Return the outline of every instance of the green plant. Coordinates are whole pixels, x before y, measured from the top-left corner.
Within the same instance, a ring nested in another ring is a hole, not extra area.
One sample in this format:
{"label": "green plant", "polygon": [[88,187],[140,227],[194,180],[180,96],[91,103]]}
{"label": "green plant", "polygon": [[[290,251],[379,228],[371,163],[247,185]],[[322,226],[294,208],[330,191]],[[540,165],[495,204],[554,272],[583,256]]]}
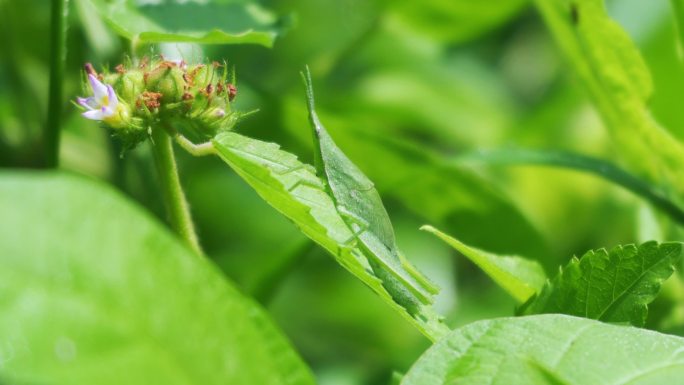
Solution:
{"label": "green plant", "polygon": [[[681,279],[684,153],[677,127],[683,115],[667,90],[648,105],[654,89],[668,89],[668,82],[684,85],[684,77],[661,80],[662,74],[684,74],[674,54],[669,62],[657,56],[672,52],[671,44],[644,58],[630,36],[611,18],[603,0],[517,0],[498,7],[473,5],[466,0],[392,3],[351,1],[323,5],[311,0],[258,4],[247,1],[157,2],[78,0],[70,17],[68,1],[55,0],[49,5],[29,4],[29,10],[50,11],[49,92],[42,100],[31,84],[37,82],[30,42],[22,32],[17,4],[0,1],[0,32],[8,36],[0,63],[0,105],[0,165],[0,293],[0,382],[11,384],[371,384],[676,384],[684,374],[684,285]],[[673,0],[676,27],[680,26],[681,3]],[[86,61],[85,71],[69,70],[71,61]],[[85,55],[70,38],[89,41]],[[546,171],[519,169],[526,165],[546,166]],[[503,52],[503,59],[490,61],[491,52]],[[65,109],[65,91],[76,107]],[[569,64],[557,59],[557,47]]]}

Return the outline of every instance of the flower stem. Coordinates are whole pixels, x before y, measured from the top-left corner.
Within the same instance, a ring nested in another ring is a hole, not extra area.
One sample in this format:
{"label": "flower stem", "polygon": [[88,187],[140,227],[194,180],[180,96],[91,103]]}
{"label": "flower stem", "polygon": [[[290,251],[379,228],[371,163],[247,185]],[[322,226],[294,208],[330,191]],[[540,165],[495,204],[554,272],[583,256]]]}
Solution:
{"label": "flower stem", "polygon": [[51,5],[50,63],[49,94],[49,99],[47,121],[44,128],[43,139],[45,162],[45,167],[52,168],[58,166],[58,157],[60,137],[60,132],[63,103],[63,79],[66,55],[66,40],[68,16],[68,0],[52,0]]}
{"label": "flower stem", "polygon": [[173,144],[172,139],[164,129],[160,127],[153,127],[152,132],[152,149],[159,178],[160,186],[163,198],[167,211],[169,222],[174,231],[199,255],[203,255],[194,227],[187,201],[183,192],[174,155]]}

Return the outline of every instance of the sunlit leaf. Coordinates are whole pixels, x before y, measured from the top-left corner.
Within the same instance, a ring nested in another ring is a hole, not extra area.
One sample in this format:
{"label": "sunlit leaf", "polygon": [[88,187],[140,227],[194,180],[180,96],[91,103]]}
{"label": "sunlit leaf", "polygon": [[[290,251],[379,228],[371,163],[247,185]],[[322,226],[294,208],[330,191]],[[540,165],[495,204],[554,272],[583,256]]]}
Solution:
{"label": "sunlit leaf", "polygon": [[326,191],[325,183],[317,177],[313,167],[299,161],[293,154],[283,151],[277,145],[246,137],[233,132],[226,132],[218,135],[212,141],[220,157],[239,175],[268,203],[296,224],[304,234],[331,253],[339,263],[381,296],[386,302],[416,325],[424,334],[433,339],[437,339],[446,332],[446,328],[429,305],[420,305],[417,312],[409,312],[403,304],[397,303],[392,295],[375,274],[364,251],[358,245],[353,243],[354,234],[339,214],[334,202]]}
{"label": "sunlit leaf", "polygon": [[431,226],[424,226],[422,229],[434,234],[453,247],[478,266],[491,278],[514,298],[519,302],[524,302],[537,293],[541,288],[546,280],[546,276],[542,267],[538,262],[526,259],[518,256],[498,255],[471,247],[448,235],[443,233]]}
{"label": "sunlit leaf", "polygon": [[454,331],[427,351],[410,370],[404,378],[402,385],[444,385],[449,384],[470,385],[493,384],[520,385],[612,385],[616,384],[645,385],[658,385],[679,383],[684,374],[684,339],[636,328],[604,324],[596,321],[562,315],[543,315],[517,318],[508,318],[480,321]]}
{"label": "sunlit leaf", "polygon": [[537,5],[558,43],[565,52],[578,76],[602,117],[624,159],[632,168],[650,177],[652,181],[666,184],[684,193],[684,147],[653,119],[646,105],[653,89],[650,73],[637,48],[620,26],[608,17],[603,0],[536,0]]}
{"label": "sunlit leaf", "polygon": [[607,322],[628,323],[637,326],[644,326],[648,310],[647,305],[654,300],[662,284],[675,271],[675,266],[681,259],[683,251],[682,243],[664,243],[648,242],[639,246],[629,245],[616,247],[609,252],[603,249],[589,251],[580,259],[575,258],[557,274],[555,278],[546,284],[539,295],[524,310],[524,314],[561,313],[595,319]]}
{"label": "sunlit leaf", "polygon": [[314,383],[311,373],[262,309],[235,289],[210,262],[195,255],[158,222],[112,189],[78,177],[61,174],[0,173],[0,232],[3,236],[0,248],[0,376],[11,383],[92,385],[139,384],[274,384],[289,385]]}

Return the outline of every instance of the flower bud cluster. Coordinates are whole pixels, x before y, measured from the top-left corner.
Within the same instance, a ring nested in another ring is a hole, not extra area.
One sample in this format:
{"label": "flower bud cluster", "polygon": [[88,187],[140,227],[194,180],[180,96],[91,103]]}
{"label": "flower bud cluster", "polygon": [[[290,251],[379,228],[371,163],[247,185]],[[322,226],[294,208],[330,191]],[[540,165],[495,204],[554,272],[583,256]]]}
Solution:
{"label": "flower bud cluster", "polygon": [[229,73],[226,65],[218,63],[189,65],[185,63],[156,58],[151,60],[147,58],[136,64],[130,63],[118,65],[113,72],[97,73],[89,63],[85,65],[86,76],[85,89],[92,95],[86,98],[78,98],[78,102],[86,111],[82,115],[87,118],[100,121],[122,139],[126,148],[131,148],[148,137],[148,132],[155,126],[201,140],[205,140],[214,136],[219,132],[231,129],[243,114],[232,110],[231,105],[237,94],[234,73]]}

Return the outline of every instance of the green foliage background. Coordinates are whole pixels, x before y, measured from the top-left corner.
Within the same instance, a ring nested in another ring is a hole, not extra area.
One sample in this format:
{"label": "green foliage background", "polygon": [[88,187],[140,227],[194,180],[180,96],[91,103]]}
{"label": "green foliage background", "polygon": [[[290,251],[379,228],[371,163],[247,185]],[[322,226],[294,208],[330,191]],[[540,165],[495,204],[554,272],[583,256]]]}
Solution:
{"label": "green foliage background", "polygon": [[[241,135],[277,143],[309,164],[314,159],[300,70],[309,64],[316,88],[318,113],[338,145],[375,184],[394,224],[399,247],[416,266],[442,288],[435,305],[453,328],[485,318],[513,315],[516,302],[446,243],[417,228],[428,223],[468,245],[492,253],[524,256],[537,261],[551,278],[560,266],[592,249],[651,240],[681,240],[681,231],[676,223],[633,194],[594,175],[558,168],[467,161],[469,154],[482,149],[525,148],[576,152],[611,161],[644,178],[650,178],[652,155],[631,150],[630,144],[609,134],[622,129],[619,109],[604,104],[597,110],[592,103],[602,91],[586,90],[530,0],[473,1],[469,0],[392,1],[370,0],[274,0],[260,2],[273,15],[248,21],[263,29],[244,41],[257,44],[221,45],[234,39],[220,34],[197,35],[187,40],[211,45],[152,44],[166,39],[160,31],[132,44],[110,28],[89,0],[70,1],[60,167],[69,173],[82,174],[112,185],[163,221],[165,217],[147,145],[119,157],[119,144],[94,123],[83,119],[69,101],[81,93],[82,63],[113,67],[128,53],[182,55],[188,60],[226,60],[237,67],[239,108],[261,110],[236,128]],[[268,205],[218,158],[192,158],[179,152],[181,176],[205,251],[242,293],[256,299],[283,331],[322,385],[388,384],[394,371],[406,372],[429,345],[428,340]],[[43,162],[41,130],[47,120],[49,56],[49,2],[42,0],[0,0],[0,167],[37,169]],[[684,140],[684,115],[681,111],[684,69],[677,52],[674,22],[667,0],[608,0],[608,12],[639,46],[653,79],[653,94],[649,98],[639,78],[634,79],[637,111],[648,103],[654,118],[676,138]],[[220,28],[229,31],[245,19],[225,17],[221,10],[247,1],[216,0],[204,2],[147,1],[141,9],[160,25],[190,30]],[[649,312],[645,327],[673,334],[684,335],[684,297],[678,274],[669,280]],[[612,116],[605,127],[599,113]],[[140,28],[139,22],[118,18]],[[13,200],[30,199],[16,193]]]}

